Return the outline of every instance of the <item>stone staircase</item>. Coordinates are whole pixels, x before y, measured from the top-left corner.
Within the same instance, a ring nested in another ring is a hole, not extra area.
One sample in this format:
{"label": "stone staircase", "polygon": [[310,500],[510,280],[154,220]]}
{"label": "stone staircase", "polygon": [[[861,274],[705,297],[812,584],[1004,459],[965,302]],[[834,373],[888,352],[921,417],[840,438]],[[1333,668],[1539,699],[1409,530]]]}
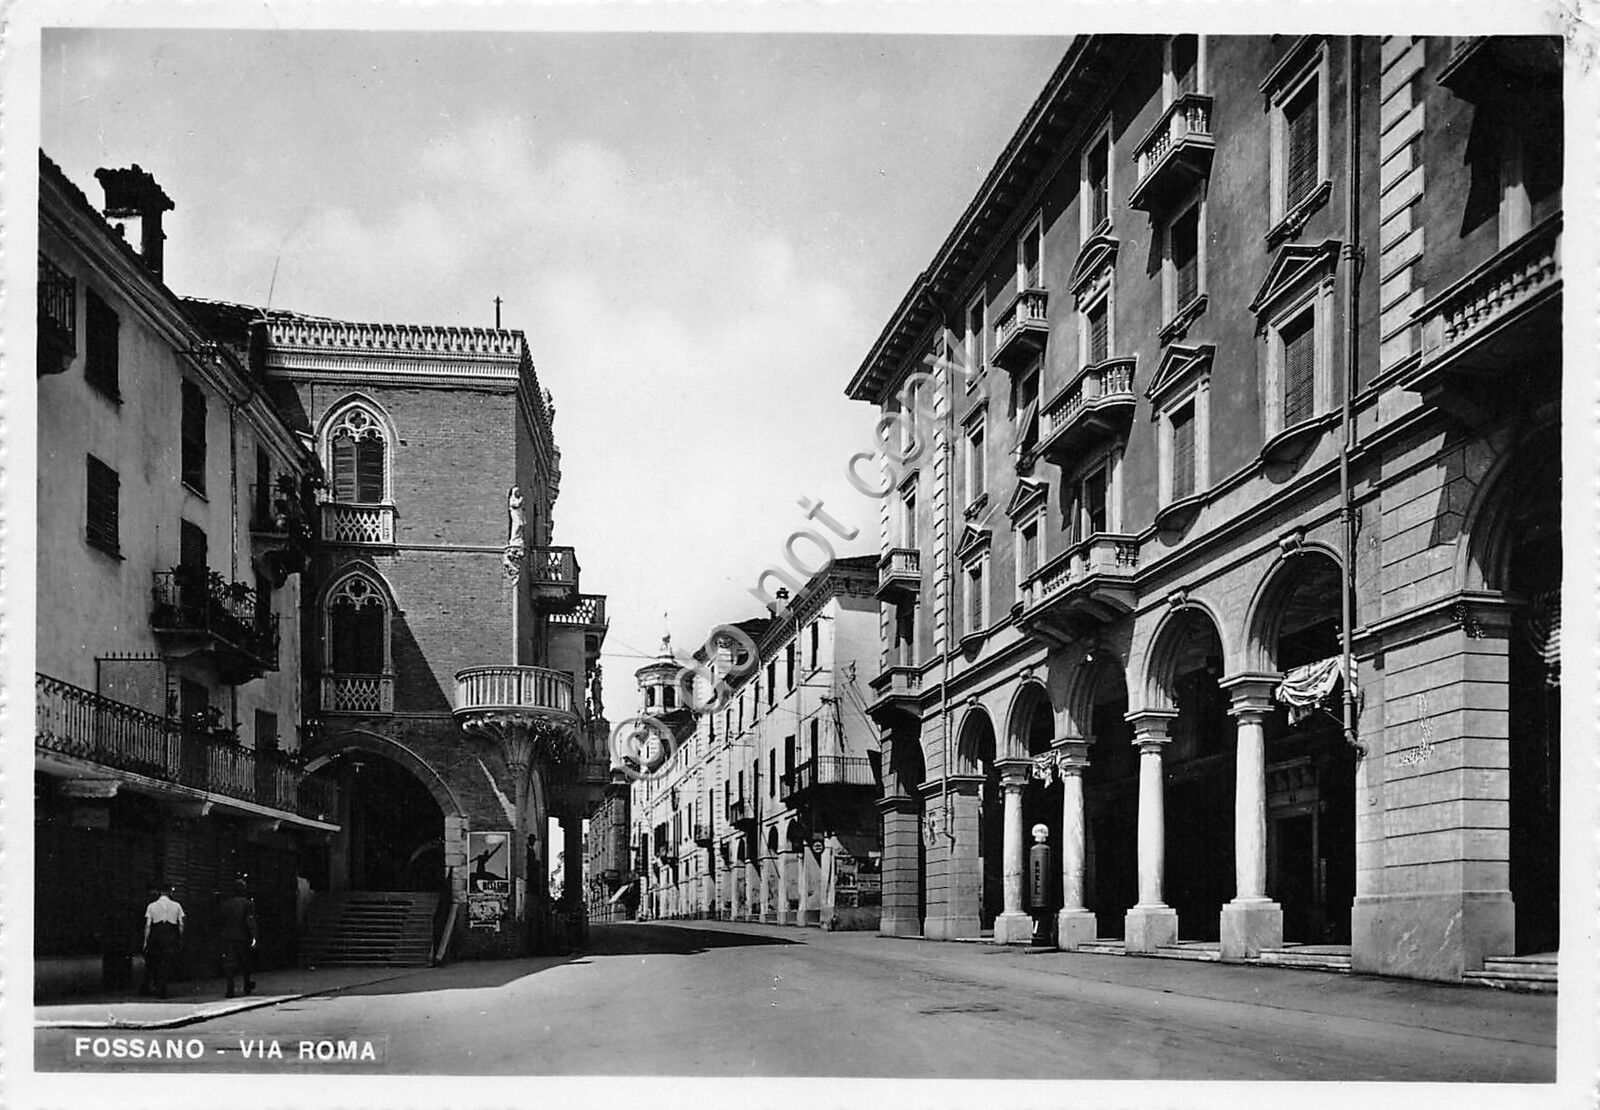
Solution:
{"label": "stone staircase", "polygon": [[306,967],[366,965],[377,966],[429,966],[434,944],[434,922],[440,896],[432,893],[400,892],[341,891],[320,895],[309,910],[300,935],[301,964]]}
{"label": "stone staircase", "polygon": [[1531,955],[1494,957],[1487,958],[1483,970],[1465,972],[1461,980],[1465,983],[1523,992],[1544,993],[1556,993],[1558,952]]}
{"label": "stone staircase", "polygon": [[1300,944],[1290,943],[1277,948],[1262,950],[1255,961],[1262,965],[1349,974],[1352,965],[1351,948],[1347,945],[1313,944]]}

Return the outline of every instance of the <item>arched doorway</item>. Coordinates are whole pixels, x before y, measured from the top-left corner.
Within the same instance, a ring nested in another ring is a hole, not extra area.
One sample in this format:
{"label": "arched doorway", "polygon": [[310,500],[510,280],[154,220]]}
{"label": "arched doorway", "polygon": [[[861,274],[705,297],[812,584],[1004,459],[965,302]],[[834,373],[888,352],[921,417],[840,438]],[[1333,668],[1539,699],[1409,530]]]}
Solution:
{"label": "arched doorway", "polygon": [[1515,954],[1524,955],[1557,951],[1559,944],[1561,609],[1562,559],[1560,430],[1551,428],[1535,449],[1519,453],[1503,481],[1509,483],[1510,495],[1504,528],[1504,591],[1514,606],[1508,654],[1509,882],[1515,908]]}
{"label": "arched doorway", "polygon": [[967,773],[981,777],[978,796],[978,851],[981,882],[979,917],[980,930],[992,930],[996,919],[1003,910],[1003,871],[1004,809],[996,758],[996,738],[992,724],[986,712],[976,708],[963,720],[958,747],[962,765]]}
{"label": "arched doorway", "polygon": [[313,772],[336,781],[343,799],[343,819],[329,859],[328,886],[367,891],[407,891],[440,892],[447,888],[448,878],[444,862],[444,812],[431,790],[409,768],[368,746],[342,749]]}
{"label": "arched doorway", "polygon": [[1176,714],[1168,726],[1169,743],[1163,758],[1165,826],[1164,900],[1177,914],[1180,939],[1211,942],[1219,939],[1221,907],[1234,894],[1234,726],[1229,713],[1230,699],[1219,683],[1224,671],[1224,651],[1216,626],[1204,610],[1192,606],[1179,612],[1162,631],[1157,681]]}
{"label": "arched doorway", "polygon": [[1097,938],[1123,939],[1126,910],[1137,902],[1137,810],[1138,754],[1132,743],[1132,727],[1127,720],[1128,698],[1123,668],[1113,659],[1101,659],[1087,664],[1085,711],[1082,718],[1086,736],[1091,739],[1084,776],[1085,814],[1085,904],[1095,914]]}
{"label": "arched doorway", "polygon": [[[1048,780],[1032,775],[1023,791],[1022,811],[1024,884],[1022,909],[1026,912],[1033,912],[1033,893],[1028,885],[1028,860],[1033,840],[1031,831],[1035,825],[1044,824],[1049,830],[1048,843],[1051,847],[1054,863],[1046,873],[1045,905],[1052,912],[1061,907],[1062,800],[1064,789],[1059,776],[1051,775]],[[1055,737],[1055,723],[1051,705],[1045,689],[1036,683],[1029,683],[1023,688],[1013,709],[1010,727],[1012,734],[1012,750],[1024,751],[1032,758],[1050,753]]]}
{"label": "arched doorway", "polygon": [[[1345,742],[1339,708],[1332,703],[1292,716],[1287,706],[1277,705],[1264,723],[1267,824],[1267,894],[1282,907],[1284,941],[1316,944],[1348,944],[1355,887],[1355,750]],[[1276,572],[1265,597],[1258,635],[1270,668],[1285,674],[1341,655],[1341,567],[1331,556],[1315,550],[1290,557]]]}

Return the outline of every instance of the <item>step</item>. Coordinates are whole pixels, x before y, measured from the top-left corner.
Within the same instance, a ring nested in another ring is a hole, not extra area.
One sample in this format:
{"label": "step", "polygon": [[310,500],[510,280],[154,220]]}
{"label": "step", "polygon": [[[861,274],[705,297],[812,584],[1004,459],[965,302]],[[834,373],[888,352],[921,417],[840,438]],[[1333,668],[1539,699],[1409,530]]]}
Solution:
{"label": "step", "polygon": [[1214,962],[1220,960],[1220,946],[1213,942],[1201,942],[1185,943],[1181,942],[1175,945],[1159,947],[1151,954],[1159,958],[1178,959],[1205,962]]}
{"label": "step", "polygon": [[1541,954],[1530,956],[1499,956],[1486,958],[1483,970],[1515,974],[1547,975],[1553,978],[1558,971],[1558,956]]}
{"label": "step", "polygon": [[1555,976],[1542,973],[1509,973],[1487,970],[1467,972],[1462,975],[1462,983],[1525,993],[1558,993],[1558,984]]}
{"label": "step", "polygon": [[1095,940],[1083,942],[1077,947],[1079,951],[1110,955],[1126,955],[1125,941],[1115,938],[1096,938]]}

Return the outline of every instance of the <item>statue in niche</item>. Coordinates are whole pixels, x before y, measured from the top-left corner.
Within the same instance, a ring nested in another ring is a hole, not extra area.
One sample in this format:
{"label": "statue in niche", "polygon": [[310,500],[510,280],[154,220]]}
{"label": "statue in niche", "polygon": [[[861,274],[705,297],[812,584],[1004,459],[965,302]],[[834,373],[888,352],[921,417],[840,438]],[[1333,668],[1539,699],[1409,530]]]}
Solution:
{"label": "statue in niche", "polygon": [[514,583],[518,580],[520,573],[520,565],[526,550],[526,518],[524,510],[524,499],[519,487],[514,485],[508,491],[508,537],[502,560],[503,567],[509,579]]}

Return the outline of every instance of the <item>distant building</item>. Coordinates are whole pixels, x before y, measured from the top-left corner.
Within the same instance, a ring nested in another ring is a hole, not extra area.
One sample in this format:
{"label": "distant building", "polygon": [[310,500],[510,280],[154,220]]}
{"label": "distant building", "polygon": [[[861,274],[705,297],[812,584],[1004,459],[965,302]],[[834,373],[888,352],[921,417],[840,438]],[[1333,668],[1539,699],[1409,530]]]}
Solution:
{"label": "distant building", "polygon": [[1034,932],[1022,864],[1028,826],[1045,823],[1060,868],[1042,895],[1061,946],[1231,960],[1298,961],[1435,980],[1552,971],[1558,913],[1562,148],[1561,43],[1556,39],[1287,36],[1085,36],[1076,38],[977,193],[848,385],[849,395],[893,414],[907,376],[942,357],[935,449],[893,478],[882,516],[883,647],[873,708],[885,754],[883,932],[1024,943]]}
{"label": "distant building", "polygon": [[[656,917],[709,917],[850,929],[877,928],[881,854],[876,807],[880,775],[875,730],[866,714],[866,675],[875,666],[877,626],[876,557],[839,558],[778,609],[773,617],[738,625],[758,649],[754,668],[733,687],[727,707],[699,717],[661,778],[634,784],[634,839],[645,867],[641,880],[641,913]],[[726,640],[716,646],[725,663],[733,653]],[[675,680],[678,666],[661,669]]]}

